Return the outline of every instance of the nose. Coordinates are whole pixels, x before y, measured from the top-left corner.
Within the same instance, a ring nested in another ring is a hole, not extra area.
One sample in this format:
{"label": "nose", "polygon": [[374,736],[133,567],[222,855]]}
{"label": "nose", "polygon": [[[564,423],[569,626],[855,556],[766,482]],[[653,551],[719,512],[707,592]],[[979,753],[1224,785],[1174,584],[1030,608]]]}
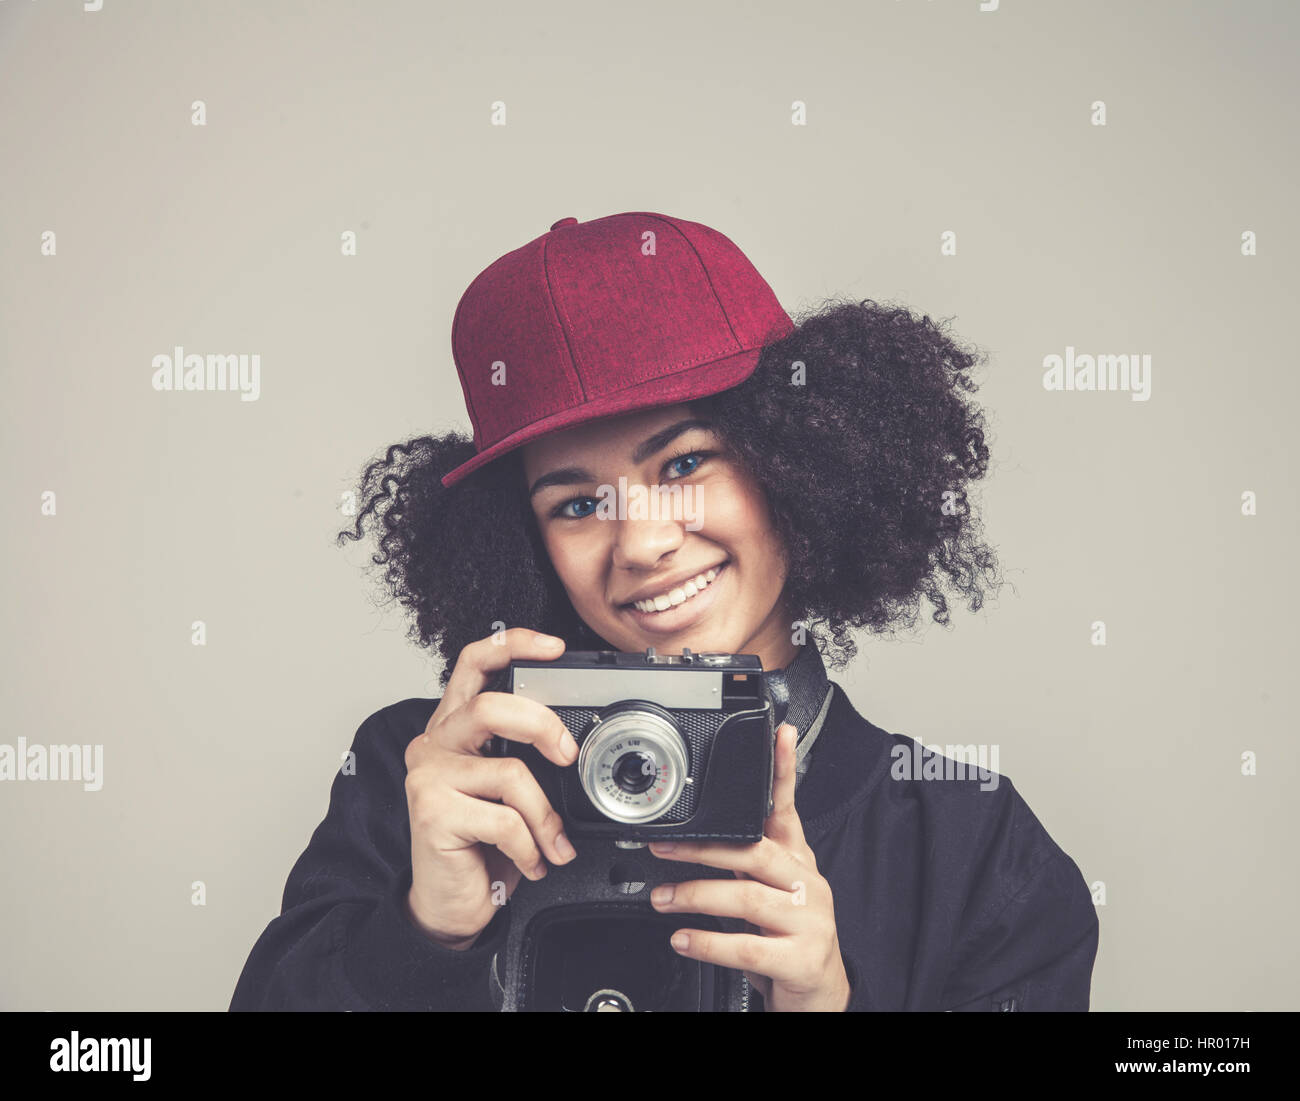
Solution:
{"label": "nose", "polygon": [[654,569],[664,556],[678,549],[684,541],[684,523],[669,516],[622,518],[612,520],[616,527],[612,560],[616,566],[629,569]]}

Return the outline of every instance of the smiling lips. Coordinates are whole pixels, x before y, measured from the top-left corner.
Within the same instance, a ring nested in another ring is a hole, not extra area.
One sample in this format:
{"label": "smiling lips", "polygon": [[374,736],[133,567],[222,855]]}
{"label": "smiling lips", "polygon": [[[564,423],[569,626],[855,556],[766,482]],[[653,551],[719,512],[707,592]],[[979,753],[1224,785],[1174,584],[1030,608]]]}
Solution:
{"label": "smiling lips", "polygon": [[631,602],[631,606],[642,612],[660,612],[689,601],[709,586],[718,575],[722,567],[710,569],[685,582],[683,586],[675,587],[664,593],[642,600]]}

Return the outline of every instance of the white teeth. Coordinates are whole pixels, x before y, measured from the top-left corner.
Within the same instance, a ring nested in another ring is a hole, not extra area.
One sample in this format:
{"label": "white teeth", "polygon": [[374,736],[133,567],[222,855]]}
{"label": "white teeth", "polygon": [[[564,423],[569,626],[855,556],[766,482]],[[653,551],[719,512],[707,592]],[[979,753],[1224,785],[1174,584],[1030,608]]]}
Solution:
{"label": "white teeth", "polygon": [[718,569],[711,569],[665,594],[633,602],[633,606],[643,612],[662,611],[682,603],[704,590],[718,576]]}

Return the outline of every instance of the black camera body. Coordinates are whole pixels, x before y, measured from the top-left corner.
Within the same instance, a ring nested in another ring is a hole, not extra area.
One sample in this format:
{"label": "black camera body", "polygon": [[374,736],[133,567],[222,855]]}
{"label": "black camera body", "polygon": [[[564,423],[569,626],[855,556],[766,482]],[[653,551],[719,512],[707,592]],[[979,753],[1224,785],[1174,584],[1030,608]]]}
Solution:
{"label": "black camera body", "polygon": [[533,699],[553,709],[578,743],[579,755],[573,766],[559,767],[529,745],[494,736],[486,752],[525,760],[571,838],[755,842],[762,838],[764,823],[771,811],[775,737],[774,710],[765,688],[761,662],[757,656],[720,653],[657,654],[652,646],[644,652],[572,651],[553,661],[514,660],[501,676],[499,690]]}
{"label": "black camera body", "polygon": [[703,914],[657,913],[648,898],[655,885],[699,879],[733,879],[732,873],[718,867],[655,857],[646,847],[650,840],[758,842],[771,809],[775,740],[774,709],[757,656],[715,653],[659,655],[650,647],[643,653],[574,650],[553,661],[514,661],[489,687],[538,700],[557,713],[580,747],[574,765],[558,766],[529,745],[494,736],[486,752],[523,758],[563,822],[577,855],[538,881],[520,880],[508,903],[512,917],[504,946],[492,960],[490,990],[494,1005],[501,1011],[746,1012],[757,998],[742,972],[684,957],[669,946],[671,932],[686,927],[731,934],[750,931],[740,919]]}

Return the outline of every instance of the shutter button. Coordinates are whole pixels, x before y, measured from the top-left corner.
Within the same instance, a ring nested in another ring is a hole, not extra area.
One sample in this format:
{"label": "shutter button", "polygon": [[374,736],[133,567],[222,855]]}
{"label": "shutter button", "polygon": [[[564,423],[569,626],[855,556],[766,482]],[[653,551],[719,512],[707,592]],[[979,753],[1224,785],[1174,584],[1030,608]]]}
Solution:
{"label": "shutter button", "polygon": [[566,217],[553,224],[550,228],[553,231],[565,226],[578,224],[578,220],[574,217]]}

